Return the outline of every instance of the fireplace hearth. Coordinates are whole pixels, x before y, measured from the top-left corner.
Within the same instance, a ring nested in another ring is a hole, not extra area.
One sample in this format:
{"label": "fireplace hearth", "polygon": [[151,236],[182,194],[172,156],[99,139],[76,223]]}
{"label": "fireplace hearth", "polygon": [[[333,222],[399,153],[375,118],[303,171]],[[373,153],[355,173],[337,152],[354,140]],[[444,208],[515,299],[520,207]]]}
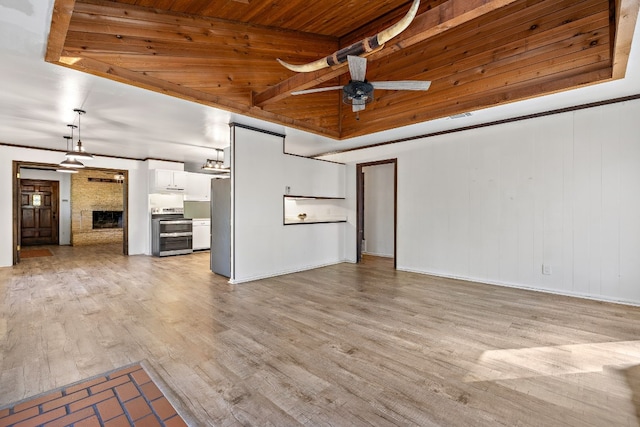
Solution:
{"label": "fireplace hearth", "polygon": [[92,229],[106,229],[123,228],[123,211],[93,211]]}

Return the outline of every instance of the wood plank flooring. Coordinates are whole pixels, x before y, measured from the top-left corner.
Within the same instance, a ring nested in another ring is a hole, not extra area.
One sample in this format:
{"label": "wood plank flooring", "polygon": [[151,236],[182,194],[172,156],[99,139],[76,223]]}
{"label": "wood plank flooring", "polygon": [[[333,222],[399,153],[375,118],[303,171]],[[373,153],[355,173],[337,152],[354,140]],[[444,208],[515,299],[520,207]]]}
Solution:
{"label": "wood plank flooring", "polygon": [[250,425],[294,425],[547,426],[638,426],[640,414],[640,308],[393,271],[391,260],[368,258],[360,265],[344,264],[235,286],[208,271],[208,252],[176,257],[122,256],[117,245],[90,247],[52,247],[53,257],[26,259],[19,266],[0,269],[0,406],[131,363],[145,359],[203,425],[229,426]]}

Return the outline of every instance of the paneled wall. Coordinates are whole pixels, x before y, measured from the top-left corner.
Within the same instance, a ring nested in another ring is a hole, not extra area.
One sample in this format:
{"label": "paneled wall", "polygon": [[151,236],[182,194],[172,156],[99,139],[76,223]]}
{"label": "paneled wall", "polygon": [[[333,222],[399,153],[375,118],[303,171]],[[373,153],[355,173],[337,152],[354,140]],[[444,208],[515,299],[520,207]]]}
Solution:
{"label": "paneled wall", "polygon": [[232,282],[236,283],[308,269],[340,262],[344,259],[344,223],[283,225],[283,197],[288,186],[290,194],[309,196],[343,197],[345,189],[345,166],[338,164],[283,154],[283,141],[281,137],[235,126],[234,132],[232,178],[233,194],[233,247]]}
{"label": "paneled wall", "polygon": [[[392,145],[343,154],[331,158],[352,163],[398,157],[398,237],[397,260],[399,269],[497,284],[530,288],[607,300],[640,303],[640,121],[640,100],[621,103]],[[350,258],[355,256],[355,239],[347,239],[347,253]],[[350,186],[350,197],[354,197],[354,187]]]}

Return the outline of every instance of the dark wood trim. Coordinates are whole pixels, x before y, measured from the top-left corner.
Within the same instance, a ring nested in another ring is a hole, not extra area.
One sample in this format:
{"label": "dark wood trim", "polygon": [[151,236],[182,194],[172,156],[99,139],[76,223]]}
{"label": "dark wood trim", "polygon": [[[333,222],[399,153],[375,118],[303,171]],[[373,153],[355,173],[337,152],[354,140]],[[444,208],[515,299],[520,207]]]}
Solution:
{"label": "dark wood trim", "polygon": [[238,123],[234,122],[230,122],[229,125],[231,127],[237,127],[262,133],[280,137],[285,139],[286,135],[276,132],[266,130],[251,126]]}
{"label": "dark wood trim", "polygon": [[283,154],[296,157],[304,158],[317,161],[321,161],[331,163],[343,165],[346,165],[344,164],[346,163],[329,160],[312,157],[296,154],[291,153],[287,153],[284,149],[284,143],[283,146]]}
{"label": "dark wood trim", "polygon": [[[91,153],[98,157],[110,158],[117,159],[137,161],[141,161],[142,162],[150,160],[177,163],[183,164],[185,162],[174,160],[166,159],[149,157],[145,158],[139,158],[107,155]],[[65,153],[68,151],[66,150],[40,147],[8,143],[0,142],[0,146],[19,148],[38,150],[46,151],[51,152],[56,152]],[[50,167],[41,167],[40,169],[46,170],[47,169],[54,169],[60,166],[51,164]],[[34,166],[38,166],[35,163]],[[32,167],[35,169],[38,167]]]}
{"label": "dark wood trim", "polygon": [[489,122],[424,134],[362,146],[341,150],[337,150],[314,155],[314,157],[345,153],[383,146],[433,137],[499,125],[564,113],[603,106],[640,99],[640,94],[636,94],[608,100],[600,101],[552,110]]}
{"label": "dark wood trim", "polygon": [[369,162],[361,163],[356,164],[356,240],[356,249],[357,251],[356,262],[360,263],[362,259],[362,239],[364,215],[364,190],[363,167],[390,164],[394,164],[394,253],[394,269],[397,269],[397,222],[398,178],[398,172],[397,158]]}
{"label": "dark wood trim", "polygon": [[231,194],[231,229],[230,234],[232,247],[230,251],[230,281],[235,281],[236,275],[236,264],[235,260],[236,246],[236,235],[235,231],[236,215],[236,198],[235,183],[236,165],[235,161],[236,157],[236,125],[230,123],[230,145],[231,159],[230,166]]}
{"label": "dark wood trim", "polygon": [[394,219],[394,269],[397,269],[397,226],[398,208],[397,210],[398,202],[398,168],[397,159],[394,159]]}
{"label": "dark wood trim", "polygon": [[123,188],[123,253],[125,256],[129,256],[128,245],[128,227],[129,229],[128,213],[129,209],[128,208],[129,184],[129,175],[128,170],[121,170],[125,178],[123,184],[122,182]]}
{"label": "dark wood trim", "polygon": [[[60,165],[53,164],[14,160],[12,163],[13,182],[12,186],[13,200],[13,266],[20,262],[18,247],[21,238],[20,233],[21,228],[20,207],[20,181],[18,174],[21,168],[44,170],[56,170]],[[85,170],[91,170],[113,172],[121,172],[125,175],[125,180],[123,184],[123,255],[129,255],[128,248],[128,217],[129,171],[125,169],[99,168],[89,167]]]}
{"label": "dark wood trim", "polygon": [[362,165],[357,163],[356,168],[356,262],[359,263],[362,261],[362,242],[363,232],[364,210],[364,183]]}
{"label": "dark wood trim", "polygon": [[20,177],[19,179],[20,162],[14,160],[12,163],[12,192],[13,214],[13,265],[20,263],[20,253],[18,247],[21,237],[21,227],[20,202]]}
{"label": "dark wood trim", "polygon": [[320,159],[313,157],[291,153],[286,152],[286,135],[271,131],[269,131],[255,127],[234,122],[232,122],[228,125],[233,128],[238,127],[245,129],[278,137],[280,137],[283,139],[282,144],[282,150],[283,154],[296,157],[305,158],[318,161],[322,161],[337,164],[345,164],[340,162],[330,160]]}

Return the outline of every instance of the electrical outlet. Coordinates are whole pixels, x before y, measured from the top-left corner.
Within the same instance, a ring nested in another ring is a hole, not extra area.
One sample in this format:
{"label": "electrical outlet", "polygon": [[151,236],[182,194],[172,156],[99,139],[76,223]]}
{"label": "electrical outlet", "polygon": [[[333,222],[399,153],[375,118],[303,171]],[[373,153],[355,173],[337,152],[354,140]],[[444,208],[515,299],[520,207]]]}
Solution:
{"label": "electrical outlet", "polygon": [[550,265],[547,265],[543,264],[542,269],[542,274],[547,275],[551,275],[552,273],[552,269]]}

